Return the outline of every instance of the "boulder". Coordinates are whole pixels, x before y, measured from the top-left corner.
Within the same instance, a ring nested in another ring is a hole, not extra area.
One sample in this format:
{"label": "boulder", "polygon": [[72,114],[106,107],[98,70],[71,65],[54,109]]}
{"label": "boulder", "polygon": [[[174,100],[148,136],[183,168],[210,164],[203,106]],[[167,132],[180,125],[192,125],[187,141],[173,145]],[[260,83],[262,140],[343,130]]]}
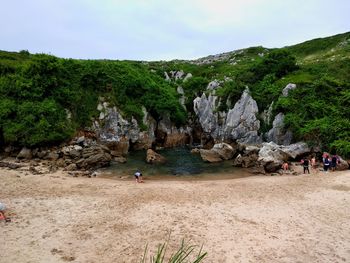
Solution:
{"label": "boulder", "polygon": [[87,147],[82,150],[82,154],[80,155],[83,157],[76,162],[75,163],[79,169],[83,169],[98,168],[102,167],[107,166],[109,165],[111,160],[112,160],[112,156],[110,155],[109,150],[106,146],[100,145],[92,145],[94,146]]}
{"label": "boulder", "polygon": [[258,165],[258,157],[259,157],[257,153],[252,152],[248,153],[250,154],[244,155],[239,154],[235,159],[233,163],[234,166],[246,168],[254,167]]}
{"label": "boulder", "polygon": [[109,165],[112,158],[110,154],[106,153],[99,153],[91,155],[85,159],[80,159],[80,160],[76,162],[77,167],[80,168],[88,169],[91,168],[97,168],[104,167]]}
{"label": "boulder", "polygon": [[215,151],[212,150],[200,149],[200,154],[203,161],[212,163],[216,162],[220,162],[223,161],[219,154]]}
{"label": "boulder", "polygon": [[193,148],[191,151],[192,154],[200,154],[200,149],[198,148]]}
{"label": "boulder", "polygon": [[230,145],[226,143],[218,143],[213,146],[212,150],[218,153],[220,157],[224,160],[228,160],[233,158],[234,154],[236,153],[236,149],[235,149]]}
{"label": "boulder", "polygon": [[152,164],[161,164],[166,162],[166,158],[152,150],[153,149],[148,149],[147,151],[146,162]]}
{"label": "boulder", "polygon": [[281,146],[279,147],[283,150],[282,151],[289,155],[290,158],[294,159],[303,155],[310,152],[311,151],[308,145],[304,142],[300,142],[286,146]]}
{"label": "boulder", "polygon": [[274,172],[281,168],[281,164],[282,165],[284,161],[288,160],[289,156],[289,155],[281,150],[279,145],[276,144],[272,142],[268,143],[263,143],[263,147],[261,148],[259,152],[258,159],[259,164],[263,166],[267,172]]}
{"label": "boulder", "polygon": [[281,168],[282,163],[290,159],[294,159],[305,154],[310,152],[310,149],[305,142],[299,142],[288,146],[278,145],[273,142],[263,143],[263,147],[260,149],[259,153],[258,162],[265,167],[266,172],[274,172]]}
{"label": "boulder", "polygon": [[25,147],[23,147],[17,156],[18,159],[23,159],[30,160],[32,157],[32,153],[31,149],[29,149]]}
{"label": "boulder", "polygon": [[214,145],[212,149],[208,150],[202,149],[200,150],[200,154],[202,159],[207,162],[220,162],[226,160],[232,159],[236,151],[232,146],[226,143],[219,143]]}
{"label": "boulder", "polygon": [[77,145],[69,145],[71,146],[66,146],[61,149],[61,152],[66,156],[68,156],[73,159],[79,158],[81,154],[81,152],[83,148],[81,146]]}
{"label": "boulder", "polygon": [[49,151],[47,155],[44,156],[44,159],[51,160],[51,161],[55,161],[59,159],[59,154],[55,151]]}

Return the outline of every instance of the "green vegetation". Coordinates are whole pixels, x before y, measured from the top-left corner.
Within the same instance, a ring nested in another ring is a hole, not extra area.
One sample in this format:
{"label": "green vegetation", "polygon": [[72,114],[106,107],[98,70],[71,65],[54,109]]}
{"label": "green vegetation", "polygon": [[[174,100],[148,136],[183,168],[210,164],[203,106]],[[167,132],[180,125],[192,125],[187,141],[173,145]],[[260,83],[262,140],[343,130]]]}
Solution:
{"label": "green vegetation", "polygon": [[[98,113],[96,109],[101,97],[120,110],[125,118],[135,117],[144,129],[142,107],[146,108],[156,121],[160,121],[167,114],[178,127],[186,122],[189,116],[193,116],[193,99],[204,92],[209,82],[217,80],[221,83],[216,92],[221,102],[217,111],[229,110],[240,97],[243,90],[248,86],[254,99],[257,101],[260,112],[267,109],[274,100],[274,114],[281,112],[285,113],[287,127],[293,131],[296,140],[304,140],[325,150],[335,151],[345,156],[350,156],[350,103],[350,32],[326,38],[312,40],[296,45],[279,49],[267,49],[263,47],[253,47],[204,58],[195,61],[143,62],[130,61],[84,60],[61,59],[53,56],[42,54],[34,55],[25,50],[18,52],[10,52],[0,51],[0,134],[1,144],[25,145],[31,147],[50,144],[56,144],[69,139],[77,130],[90,127],[92,118],[96,118]],[[186,81],[179,80],[165,81],[164,72],[177,71],[181,70],[194,76]],[[290,92],[289,97],[282,97],[281,92],[288,83],[295,83],[298,88]],[[186,112],[179,102],[179,96],[176,90],[179,85],[184,88]],[[265,132],[270,126],[263,123]]]}
{"label": "green vegetation", "polygon": [[182,241],[179,248],[179,249],[169,256],[167,256],[167,247],[168,243],[166,242],[158,246],[157,251],[154,255],[149,257],[149,261],[147,261],[147,255],[148,249],[146,246],[145,250],[141,263],[147,263],[145,262],[154,263],[166,263],[164,262],[173,263],[198,263],[202,261],[205,257],[207,254],[206,252],[202,252],[202,246],[199,250],[195,255],[195,249],[197,248],[196,246],[187,244],[183,239]]}
{"label": "green vegetation", "polygon": [[26,52],[14,53],[0,52],[0,138],[3,138],[5,144],[11,144],[31,147],[50,144],[56,144],[70,138],[76,130],[91,126],[91,118],[96,116],[99,97],[104,97],[120,109],[126,118],[135,117],[142,124],[143,113],[142,106],[144,106],[158,122],[165,114],[169,115],[172,121],[178,125],[184,124],[186,120],[186,113],[178,101],[178,95],[176,89],[159,76],[151,72],[148,67],[140,62],[110,61],[85,61],[61,59],[44,54],[30,55]]}

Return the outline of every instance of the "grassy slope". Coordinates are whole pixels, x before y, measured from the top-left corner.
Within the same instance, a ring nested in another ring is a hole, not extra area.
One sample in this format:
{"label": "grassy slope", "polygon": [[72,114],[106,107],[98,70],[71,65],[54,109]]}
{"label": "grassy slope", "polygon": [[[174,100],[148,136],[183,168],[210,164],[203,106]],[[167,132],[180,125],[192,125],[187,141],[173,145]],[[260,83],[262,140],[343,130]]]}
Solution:
{"label": "grassy slope", "polygon": [[[231,106],[236,101],[245,85],[249,85],[257,101],[261,111],[274,100],[279,100],[279,95],[287,83],[296,83],[303,94],[292,94],[288,101],[279,101],[275,109],[287,112],[293,111],[293,118],[299,118],[300,122],[299,126],[291,122],[287,123],[295,132],[299,139],[308,139],[316,143],[311,133],[321,133],[317,129],[305,131],[302,130],[309,125],[311,120],[317,120],[324,119],[322,115],[313,116],[312,111],[319,111],[319,108],[324,108],[334,116],[339,116],[341,125],[348,125],[345,120],[349,119],[345,113],[348,106],[346,100],[349,96],[348,85],[350,81],[350,32],[329,37],[311,40],[306,42],[283,48],[295,56],[299,69],[279,78],[272,78],[255,83],[249,83],[249,70],[264,59],[273,50],[262,47],[253,47],[199,59],[194,61],[182,61],[178,60],[167,62],[161,61],[157,62],[117,61],[105,60],[95,61],[67,60],[59,59],[62,67],[75,72],[68,74],[71,82],[68,81],[67,86],[79,87],[85,95],[93,91],[95,100],[99,95],[110,96],[128,116],[136,114],[141,119],[140,104],[147,101],[147,107],[156,115],[170,110],[168,104],[174,106],[174,92],[176,85],[164,83],[164,71],[182,70],[186,73],[190,72],[198,81],[193,84],[179,83],[184,86],[185,92],[188,97],[189,111],[192,99],[201,91],[205,91],[206,84],[214,79],[223,80],[228,77],[234,81],[223,83],[217,94],[223,97],[223,101],[231,100]],[[18,73],[22,66],[31,62],[35,56],[22,51],[18,53],[12,52],[0,51],[0,73],[3,77],[13,73]],[[317,108],[305,109],[304,104],[310,100],[302,100],[294,96],[304,96],[308,99],[319,102]],[[336,99],[327,102],[327,92],[333,92]],[[350,139],[348,133],[341,131],[343,136],[341,140],[346,141]],[[134,92],[144,95],[142,100],[133,97]],[[177,122],[181,123],[182,113],[178,112]],[[88,110],[93,110],[95,102],[91,101]],[[335,139],[325,141],[326,144],[334,143]],[[94,85],[100,85],[99,90],[94,90]],[[86,114],[86,120],[95,113]],[[124,96],[122,100],[118,100],[120,93]],[[158,97],[151,96],[158,90]],[[306,112],[307,117],[301,113],[299,109]],[[329,128],[329,123],[325,127],[325,133]],[[318,83],[321,79],[327,79],[322,83]],[[350,153],[350,145],[348,149],[344,152]],[[167,93],[166,89],[171,90],[171,94]],[[297,107],[290,107],[294,103]],[[159,99],[165,96],[164,100]],[[327,106],[331,103],[332,107]]]}

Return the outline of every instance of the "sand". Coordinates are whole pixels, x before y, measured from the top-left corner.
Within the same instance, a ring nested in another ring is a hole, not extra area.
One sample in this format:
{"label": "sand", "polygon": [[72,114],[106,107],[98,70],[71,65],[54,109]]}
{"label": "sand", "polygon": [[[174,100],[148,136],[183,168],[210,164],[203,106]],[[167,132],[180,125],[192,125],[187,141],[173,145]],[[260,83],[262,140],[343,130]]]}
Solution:
{"label": "sand", "polygon": [[13,219],[10,223],[0,222],[0,263],[43,262],[140,262],[146,243],[153,252],[158,244],[166,240],[170,234],[168,250],[173,250],[184,238],[192,244],[203,245],[208,254],[203,262],[350,262],[350,171],[294,176],[290,175],[276,176],[254,176],[246,178],[217,180],[155,180],[149,179],[143,184],[136,184],[132,179],[116,180],[100,178],[71,177],[63,171],[34,175],[24,171],[9,170],[2,168],[0,172],[0,201],[8,206],[7,214]]}

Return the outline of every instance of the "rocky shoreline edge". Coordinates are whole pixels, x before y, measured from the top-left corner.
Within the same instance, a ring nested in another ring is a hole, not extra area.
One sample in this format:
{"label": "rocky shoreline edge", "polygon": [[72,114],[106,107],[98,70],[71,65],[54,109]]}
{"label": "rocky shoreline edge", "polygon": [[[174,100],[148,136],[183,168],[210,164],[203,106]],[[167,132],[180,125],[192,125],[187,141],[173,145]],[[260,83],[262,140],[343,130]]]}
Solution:
{"label": "rocky shoreline edge", "polygon": [[[0,162],[0,167],[6,167],[10,169],[15,169],[26,167],[31,174],[52,173],[60,169],[66,170],[70,176],[85,176],[89,177],[96,176],[96,171],[100,168],[108,166],[113,162],[123,163],[127,162],[127,156],[124,149],[116,148],[112,149],[105,144],[100,143],[93,139],[82,136],[74,139],[69,143],[59,147],[30,149],[25,147],[22,148],[6,147],[1,155]],[[286,146],[282,145],[278,145],[273,142],[265,143],[258,145],[248,145],[233,143],[229,144],[223,142],[215,144],[211,149],[193,148],[191,152],[200,155],[204,162],[218,162],[232,160],[232,165],[236,167],[248,168],[247,171],[252,174],[264,174],[284,173],[281,169],[283,162],[297,162],[304,157],[316,156],[320,157],[322,153],[314,149],[310,149],[306,143],[300,142]],[[166,158],[149,148],[144,162],[155,165],[166,162]],[[336,170],[345,170],[349,169],[349,162],[339,156],[339,163]],[[289,172],[293,174],[292,167]]]}

